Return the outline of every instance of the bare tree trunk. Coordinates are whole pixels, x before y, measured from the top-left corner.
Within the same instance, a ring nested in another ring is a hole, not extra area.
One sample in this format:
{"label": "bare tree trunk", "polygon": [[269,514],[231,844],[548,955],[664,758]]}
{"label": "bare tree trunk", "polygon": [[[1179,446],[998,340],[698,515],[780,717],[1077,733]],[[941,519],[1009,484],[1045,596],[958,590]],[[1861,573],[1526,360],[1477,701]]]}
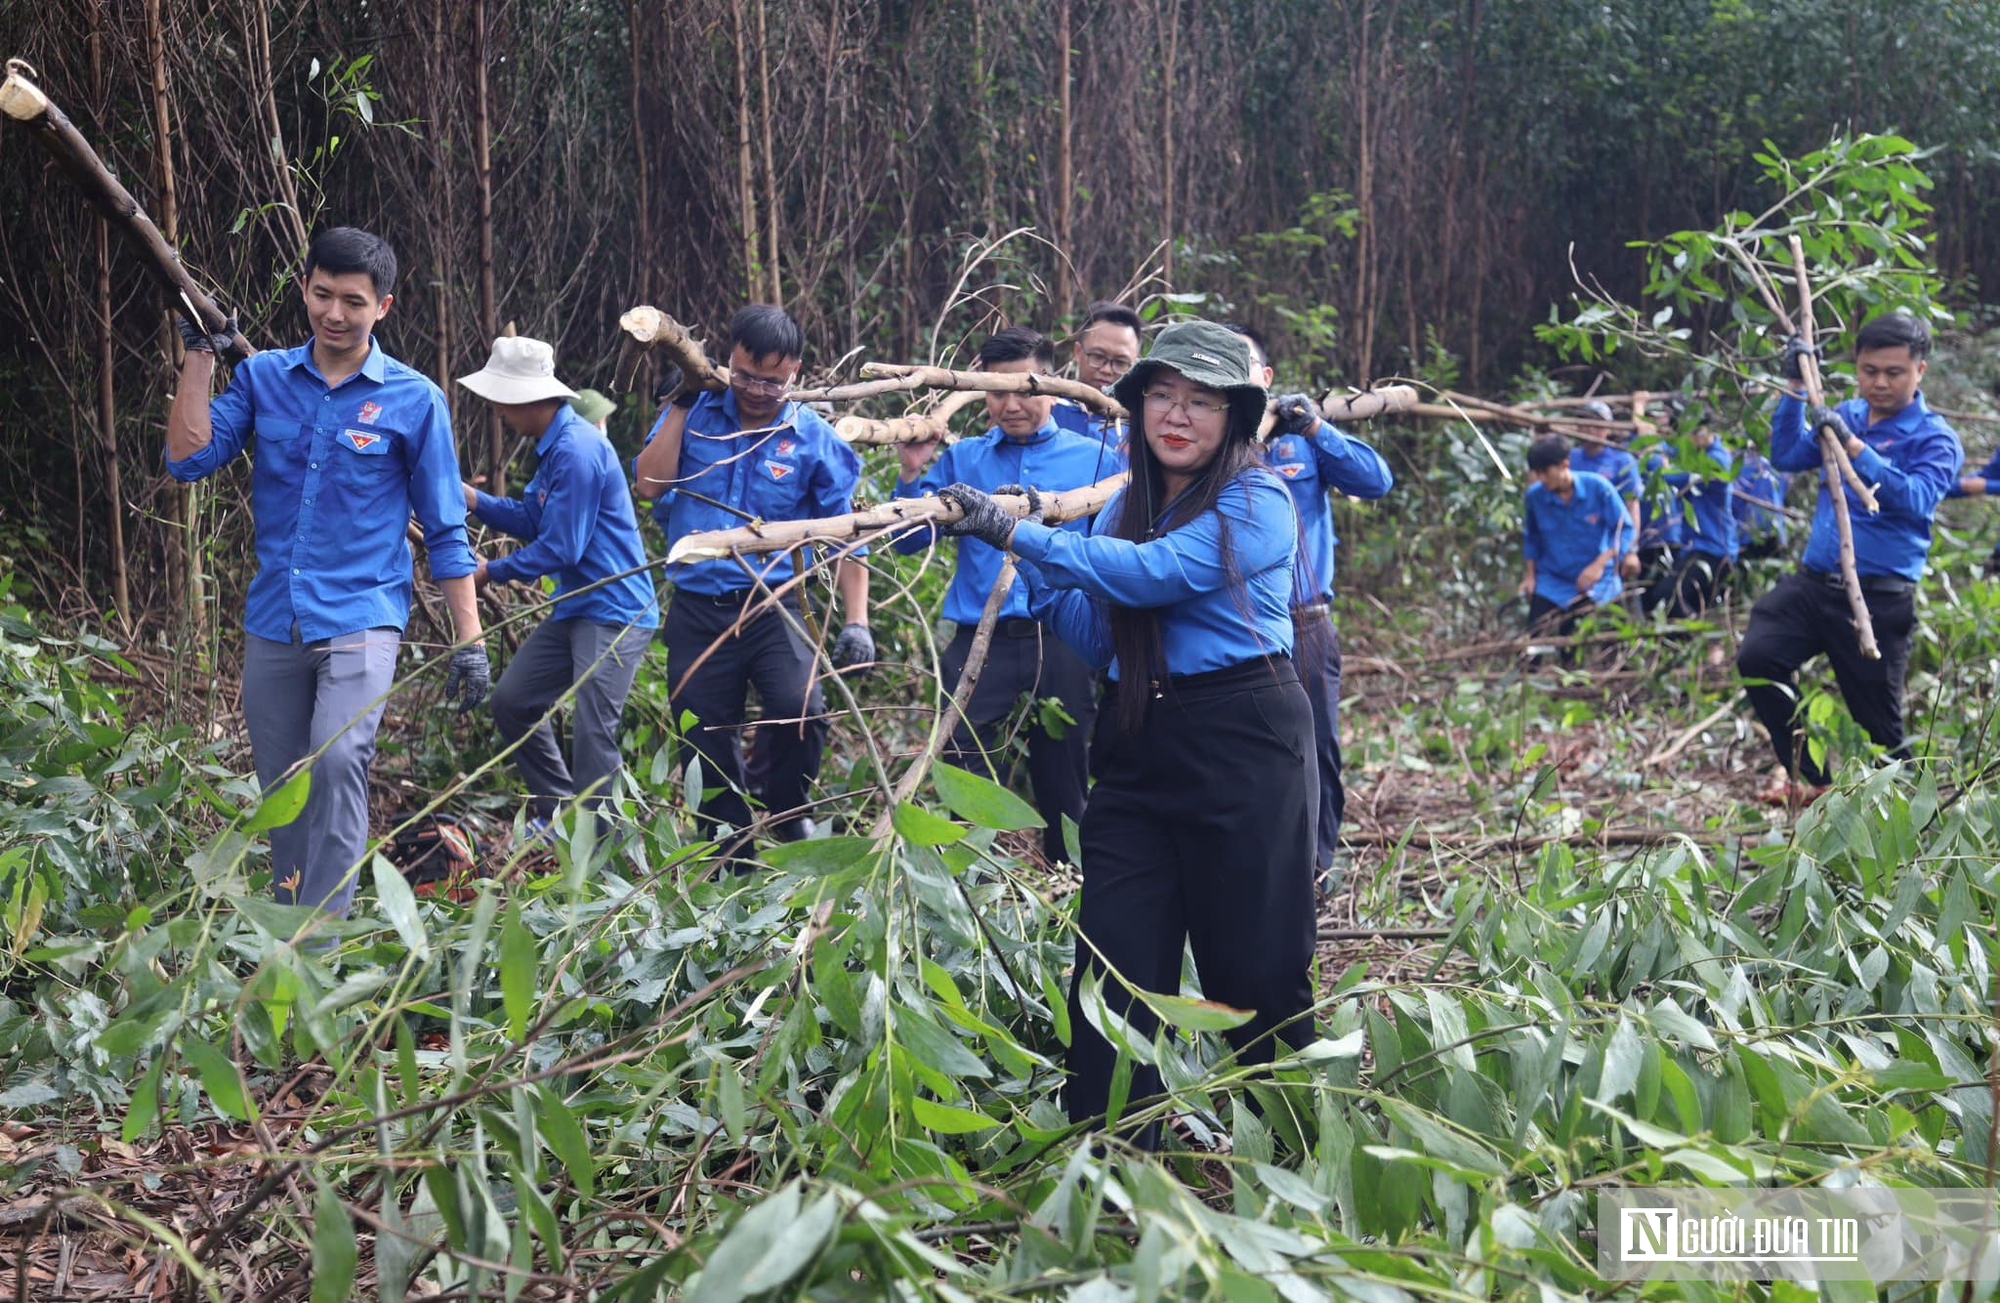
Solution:
{"label": "bare tree trunk", "polygon": [[738,164],[741,219],[744,247],[745,275],[749,298],[756,300],[764,289],[759,246],[759,233],[750,131],[747,53],[743,0],[731,0],[735,54]]}
{"label": "bare tree trunk", "polygon": [[[155,209],[162,235],[170,246],[178,247],[178,215],[166,57],[164,0],[146,0],[145,21],[153,104],[154,132]],[[170,608],[188,618],[190,628],[200,615],[197,595],[202,588],[199,550],[188,545],[188,532],[195,513],[195,486],[176,484],[166,492],[167,543],[164,560]],[[174,311],[169,307],[162,310],[160,326],[163,355],[177,374],[182,358],[182,342],[174,325]]]}
{"label": "bare tree trunk", "polygon": [[771,97],[766,16],[767,0],[757,0],[757,30],[761,120],[762,170],[767,236],[765,243],[770,289],[770,302],[782,306],[783,296],[781,279],[780,208],[773,158],[772,123],[774,114]]}
{"label": "bare tree trunk", "polygon": [[435,252],[437,330],[436,343],[436,382],[446,396],[448,409],[455,421],[457,400],[453,376],[454,351],[452,305],[453,232],[457,230],[453,215],[451,174],[444,143],[448,135],[441,81],[450,65],[446,29],[447,0],[433,0],[431,15],[431,64],[437,75],[425,78],[431,177],[430,193],[435,225],[432,242]]}
{"label": "bare tree trunk", "polygon": [[651,193],[645,123],[642,107],[642,93],[645,77],[642,53],[642,31],[637,0],[627,0],[627,9],[630,44],[631,106],[637,192],[636,201],[637,244],[634,253],[630,302],[654,302],[650,281],[652,242],[650,217]]}
{"label": "bare tree trunk", "polygon": [[[96,287],[99,365],[98,440],[104,461],[105,489],[108,501],[113,599],[121,627],[130,632],[132,624],[124,534],[121,470],[117,438],[115,394],[116,339],[113,332],[112,255],[109,220],[100,214],[95,224],[97,267]],[[109,109],[103,51],[103,0],[94,0],[91,12],[91,58],[93,87],[100,115]],[[86,517],[83,507],[84,469],[80,448],[78,454],[78,531],[80,543],[86,532],[82,527]]]}
{"label": "bare tree trunk", "polygon": [[[494,259],[494,233],[489,91],[488,83],[489,39],[487,0],[474,0],[475,50],[475,144],[479,197],[480,275],[482,330],[487,342],[499,335]],[[504,495],[506,488],[502,432],[497,411],[489,404],[485,405],[488,449],[487,466],[493,494]]]}
{"label": "bare tree trunk", "polygon": [[275,70],[272,63],[268,9],[262,0],[248,0],[255,70],[261,96],[267,142],[263,153],[270,159],[281,203],[280,210],[286,233],[294,245],[294,255],[302,255],[309,240],[293,174],[283,146],[283,137],[275,90]]}
{"label": "bare tree trunk", "polygon": [[1357,107],[1357,202],[1361,217],[1356,252],[1358,280],[1355,319],[1357,341],[1352,369],[1356,384],[1366,385],[1372,373],[1376,326],[1379,243],[1377,239],[1373,176],[1374,151],[1370,117],[1372,62],[1368,51],[1373,0],[1360,0],[1360,57],[1354,60]]}
{"label": "bare tree trunk", "polygon": [[1171,287],[1174,271],[1175,205],[1176,175],[1174,126],[1175,67],[1177,63],[1179,0],[1169,0],[1160,11],[1165,16],[1165,30],[1161,38],[1163,54],[1162,146],[1163,168],[1162,203],[1162,238],[1164,249],[1163,273]]}
{"label": "bare tree trunk", "polygon": [[1057,319],[1066,321],[1072,312],[1074,297],[1072,225],[1074,189],[1071,104],[1072,72],[1071,64],[1072,0],[1061,0],[1058,19],[1059,63],[1058,115],[1059,119],[1057,236],[1059,255],[1057,270]]}

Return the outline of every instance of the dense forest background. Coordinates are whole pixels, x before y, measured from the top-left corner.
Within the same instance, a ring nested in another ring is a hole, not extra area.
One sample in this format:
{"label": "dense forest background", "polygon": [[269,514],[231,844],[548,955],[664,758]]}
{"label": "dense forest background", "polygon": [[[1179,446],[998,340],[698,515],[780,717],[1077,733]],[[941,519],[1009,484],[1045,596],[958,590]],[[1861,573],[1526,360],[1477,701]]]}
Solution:
{"label": "dense forest background", "polygon": [[[1478,386],[1551,361],[1531,333],[1584,277],[1636,301],[1644,266],[1628,245],[1759,203],[1753,155],[1766,138],[1797,152],[1842,130],[1897,131],[1934,151],[1936,258],[1961,303],[1976,302],[1999,256],[1999,33],[1990,4],[1948,0],[1267,0],[973,0],[957,3],[743,0],[704,5],[610,0],[80,0],[0,8],[0,52],[24,59],[263,347],[303,337],[290,280],[309,230],[341,221],[379,229],[399,248],[405,273],[383,335],[392,352],[444,380],[476,367],[501,322],[555,341],[573,383],[612,383],[619,311],[649,301],[712,331],[747,297],[781,300],[804,320],[821,365],[857,349],[889,359],[948,354],[998,316],[1059,325],[1091,298],[1179,293],[1263,327],[1297,380],[1350,382],[1440,365]],[[215,604],[211,571],[239,569],[242,505],[228,485],[190,495],[160,474],[158,444],[177,346],[157,292],[22,133],[0,131],[0,550],[84,614],[116,610],[159,635]],[[463,458],[474,472],[507,455],[484,414],[461,419]]]}

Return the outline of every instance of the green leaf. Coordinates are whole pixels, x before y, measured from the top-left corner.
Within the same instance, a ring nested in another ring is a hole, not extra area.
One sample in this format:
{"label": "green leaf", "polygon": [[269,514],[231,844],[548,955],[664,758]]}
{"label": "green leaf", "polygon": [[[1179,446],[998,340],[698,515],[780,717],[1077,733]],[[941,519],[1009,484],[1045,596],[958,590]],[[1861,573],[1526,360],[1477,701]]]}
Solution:
{"label": "green leaf", "polygon": [[1004,787],[985,777],[945,764],[937,764],[931,776],[939,797],[953,814],[977,827],[1002,831],[1014,831],[1043,828],[1046,823],[1034,808]]}
{"label": "green leaf", "polygon": [[1244,1010],[1214,1002],[1152,992],[1140,992],[1140,998],[1164,1021],[1174,1026],[1197,1032],[1220,1032],[1244,1025],[1256,1016],[1254,1010]]}
{"label": "green leaf", "polygon": [[1287,1203],[1310,1213],[1320,1213],[1330,1201],[1330,1197],[1314,1188],[1311,1183],[1295,1173],[1259,1162],[1254,1167],[1259,1180],[1273,1195]]}
{"label": "green leaf", "polygon": [[345,1303],[353,1297],[353,1287],[358,1266],[358,1247],[353,1222],[335,1191],[323,1180],[316,1180],[317,1189],[315,1197],[311,1294],[312,1303]]}
{"label": "green leaf", "polygon": [[967,835],[968,830],[963,827],[910,803],[904,802],[898,804],[893,814],[893,826],[900,835],[915,845],[933,847],[951,844],[961,840]]}
{"label": "green leaf", "polygon": [[760,852],[760,857],[768,866],[804,876],[824,876],[844,871],[865,860],[874,852],[878,844],[874,839],[860,836],[838,836],[805,840],[769,846]]}
{"label": "green leaf", "polygon": [[420,961],[428,959],[430,953],[428,937],[419,915],[416,897],[404,876],[387,858],[377,853],[373,858],[372,869],[378,901],[384,914],[409,952]]}
{"label": "green leaf", "polygon": [[160,1087],[167,1057],[163,1054],[155,1057],[152,1064],[134,1089],[131,1102],[121,1130],[121,1137],[124,1143],[131,1144],[141,1137],[158,1117]]}
{"label": "green leaf", "polygon": [[1632,1090],[1637,1083],[1644,1060],[1644,1046],[1630,1020],[1621,1014],[1617,1027],[1605,1046],[1603,1067],[1593,1099],[1607,1103]]}
{"label": "green leaf", "polygon": [[533,1009],[539,957],[533,937],[522,920],[520,902],[510,900],[502,926],[500,942],[500,984],[511,1039],[518,1043],[525,1037]]}
{"label": "green leaf", "polygon": [[542,1136],[568,1174],[572,1183],[586,1199],[594,1195],[595,1166],[586,1133],[560,1097],[544,1085],[537,1094],[536,1116]]}
{"label": "green leaf", "polygon": [[838,1224],[840,1207],[830,1194],[803,1208],[799,1185],[793,1181],[742,1214],[710,1256],[686,1298],[686,1303],[737,1303],[751,1296],[767,1293],[787,1283],[811,1262]]}
{"label": "green leaf", "polygon": [[308,799],[311,783],[311,769],[305,768],[285,780],[276,788],[265,794],[254,813],[242,828],[245,833],[254,834],[293,823],[303,811]]}
{"label": "green leaf", "polygon": [[179,1042],[181,1057],[195,1069],[209,1098],[219,1112],[241,1121],[249,1121],[254,1115],[254,1110],[246,1094],[243,1079],[234,1062],[220,1049],[201,1039],[188,1037]]}
{"label": "green leaf", "polygon": [[983,1113],[969,1109],[942,1104],[917,1096],[911,1102],[914,1118],[925,1130],[937,1134],[966,1134],[999,1127],[1001,1123]]}

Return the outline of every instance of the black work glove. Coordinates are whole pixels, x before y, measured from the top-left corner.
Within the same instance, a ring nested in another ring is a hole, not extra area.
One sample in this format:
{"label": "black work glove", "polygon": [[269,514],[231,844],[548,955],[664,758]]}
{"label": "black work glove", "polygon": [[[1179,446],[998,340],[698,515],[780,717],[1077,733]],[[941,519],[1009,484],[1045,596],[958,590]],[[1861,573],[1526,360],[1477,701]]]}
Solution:
{"label": "black work glove", "polygon": [[937,497],[960,508],[962,515],[959,520],[941,525],[941,532],[947,536],[976,538],[999,550],[1006,550],[1018,519],[1003,509],[985,492],[963,483],[956,483],[939,490]]}
{"label": "black work glove", "polygon": [[1044,522],[1046,515],[1046,504],[1039,492],[1035,488],[1014,484],[1001,486],[995,491],[996,495],[1024,496],[1028,501],[1028,513],[1024,519],[1031,523],[1040,524]]}
{"label": "black work glove", "polygon": [[871,666],[878,657],[871,630],[866,624],[851,622],[844,626],[833,647],[830,656],[833,667],[838,671]]}
{"label": "black work glove", "polygon": [[238,325],[233,316],[226,319],[222,330],[215,333],[206,332],[198,323],[190,321],[184,314],[176,314],[176,326],[183,340],[185,349],[190,352],[226,353],[231,346],[238,331]]}
{"label": "black work glove", "polygon": [[445,687],[445,700],[458,702],[457,713],[462,715],[468,713],[485,701],[491,690],[491,670],[486,649],[479,645],[464,647],[456,652],[451,659]]}
{"label": "black work glove", "polygon": [[1309,434],[1321,418],[1318,407],[1307,394],[1294,393],[1278,398],[1276,405],[1276,431],[1282,434],[1304,436]]}
{"label": "black work glove", "polygon": [[653,397],[656,405],[670,400],[678,407],[691,408],[700,396],[700,391],[686,384],[683,371],[678,365],[668,364],[663,370],[654,388]]}
{"label": "black work glove", "polygon": [[1816,434],[1822,430],[1830,431],[1837,442],[1844,446],[1853,435],[1836,409],[1823,406],[1811,409],[1808,417],[1811,427]]}
{"label": "black work glove", "polygon": [[1795,334],[1786,339],[1780,358],[1780,372],[1785,379],[1794,383],[1803,384],[1805,380],[1802,363],[1803,357],[1812,356],[1817,362],[1823,355],[1823,347],[1819,345],[1807,346],[1802,336]]}

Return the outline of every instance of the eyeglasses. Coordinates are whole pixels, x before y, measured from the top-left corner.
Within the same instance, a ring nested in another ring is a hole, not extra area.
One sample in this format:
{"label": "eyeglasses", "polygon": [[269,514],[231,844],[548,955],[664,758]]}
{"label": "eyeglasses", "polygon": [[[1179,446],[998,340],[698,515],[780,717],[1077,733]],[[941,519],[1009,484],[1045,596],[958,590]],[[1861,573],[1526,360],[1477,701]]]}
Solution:
{"label": "eyeglasses", "polygon": [[1147,409],[1163,416],[1178,407],[1190,421],[1209,419],[1225,416],[1229,407],[1227,400],[1222,400],[1194,397],[1178,400],[1165,391],[1149,390],[1142,395]]}
{"label": "eyeglasses", "polygon": [[790,382],[759,378],[738,372],[731,372],[731,385],[748,394],[776,397],[786,392]]}
{"label": "eyeglasses", "polygon": [[1135,364],[1134,360],[1126,356],[1109,354],[1094,350],[1083,350],[1082,357],[1092,368],[1100,370],[1114,370],[1121,374],[1130,370]]}

